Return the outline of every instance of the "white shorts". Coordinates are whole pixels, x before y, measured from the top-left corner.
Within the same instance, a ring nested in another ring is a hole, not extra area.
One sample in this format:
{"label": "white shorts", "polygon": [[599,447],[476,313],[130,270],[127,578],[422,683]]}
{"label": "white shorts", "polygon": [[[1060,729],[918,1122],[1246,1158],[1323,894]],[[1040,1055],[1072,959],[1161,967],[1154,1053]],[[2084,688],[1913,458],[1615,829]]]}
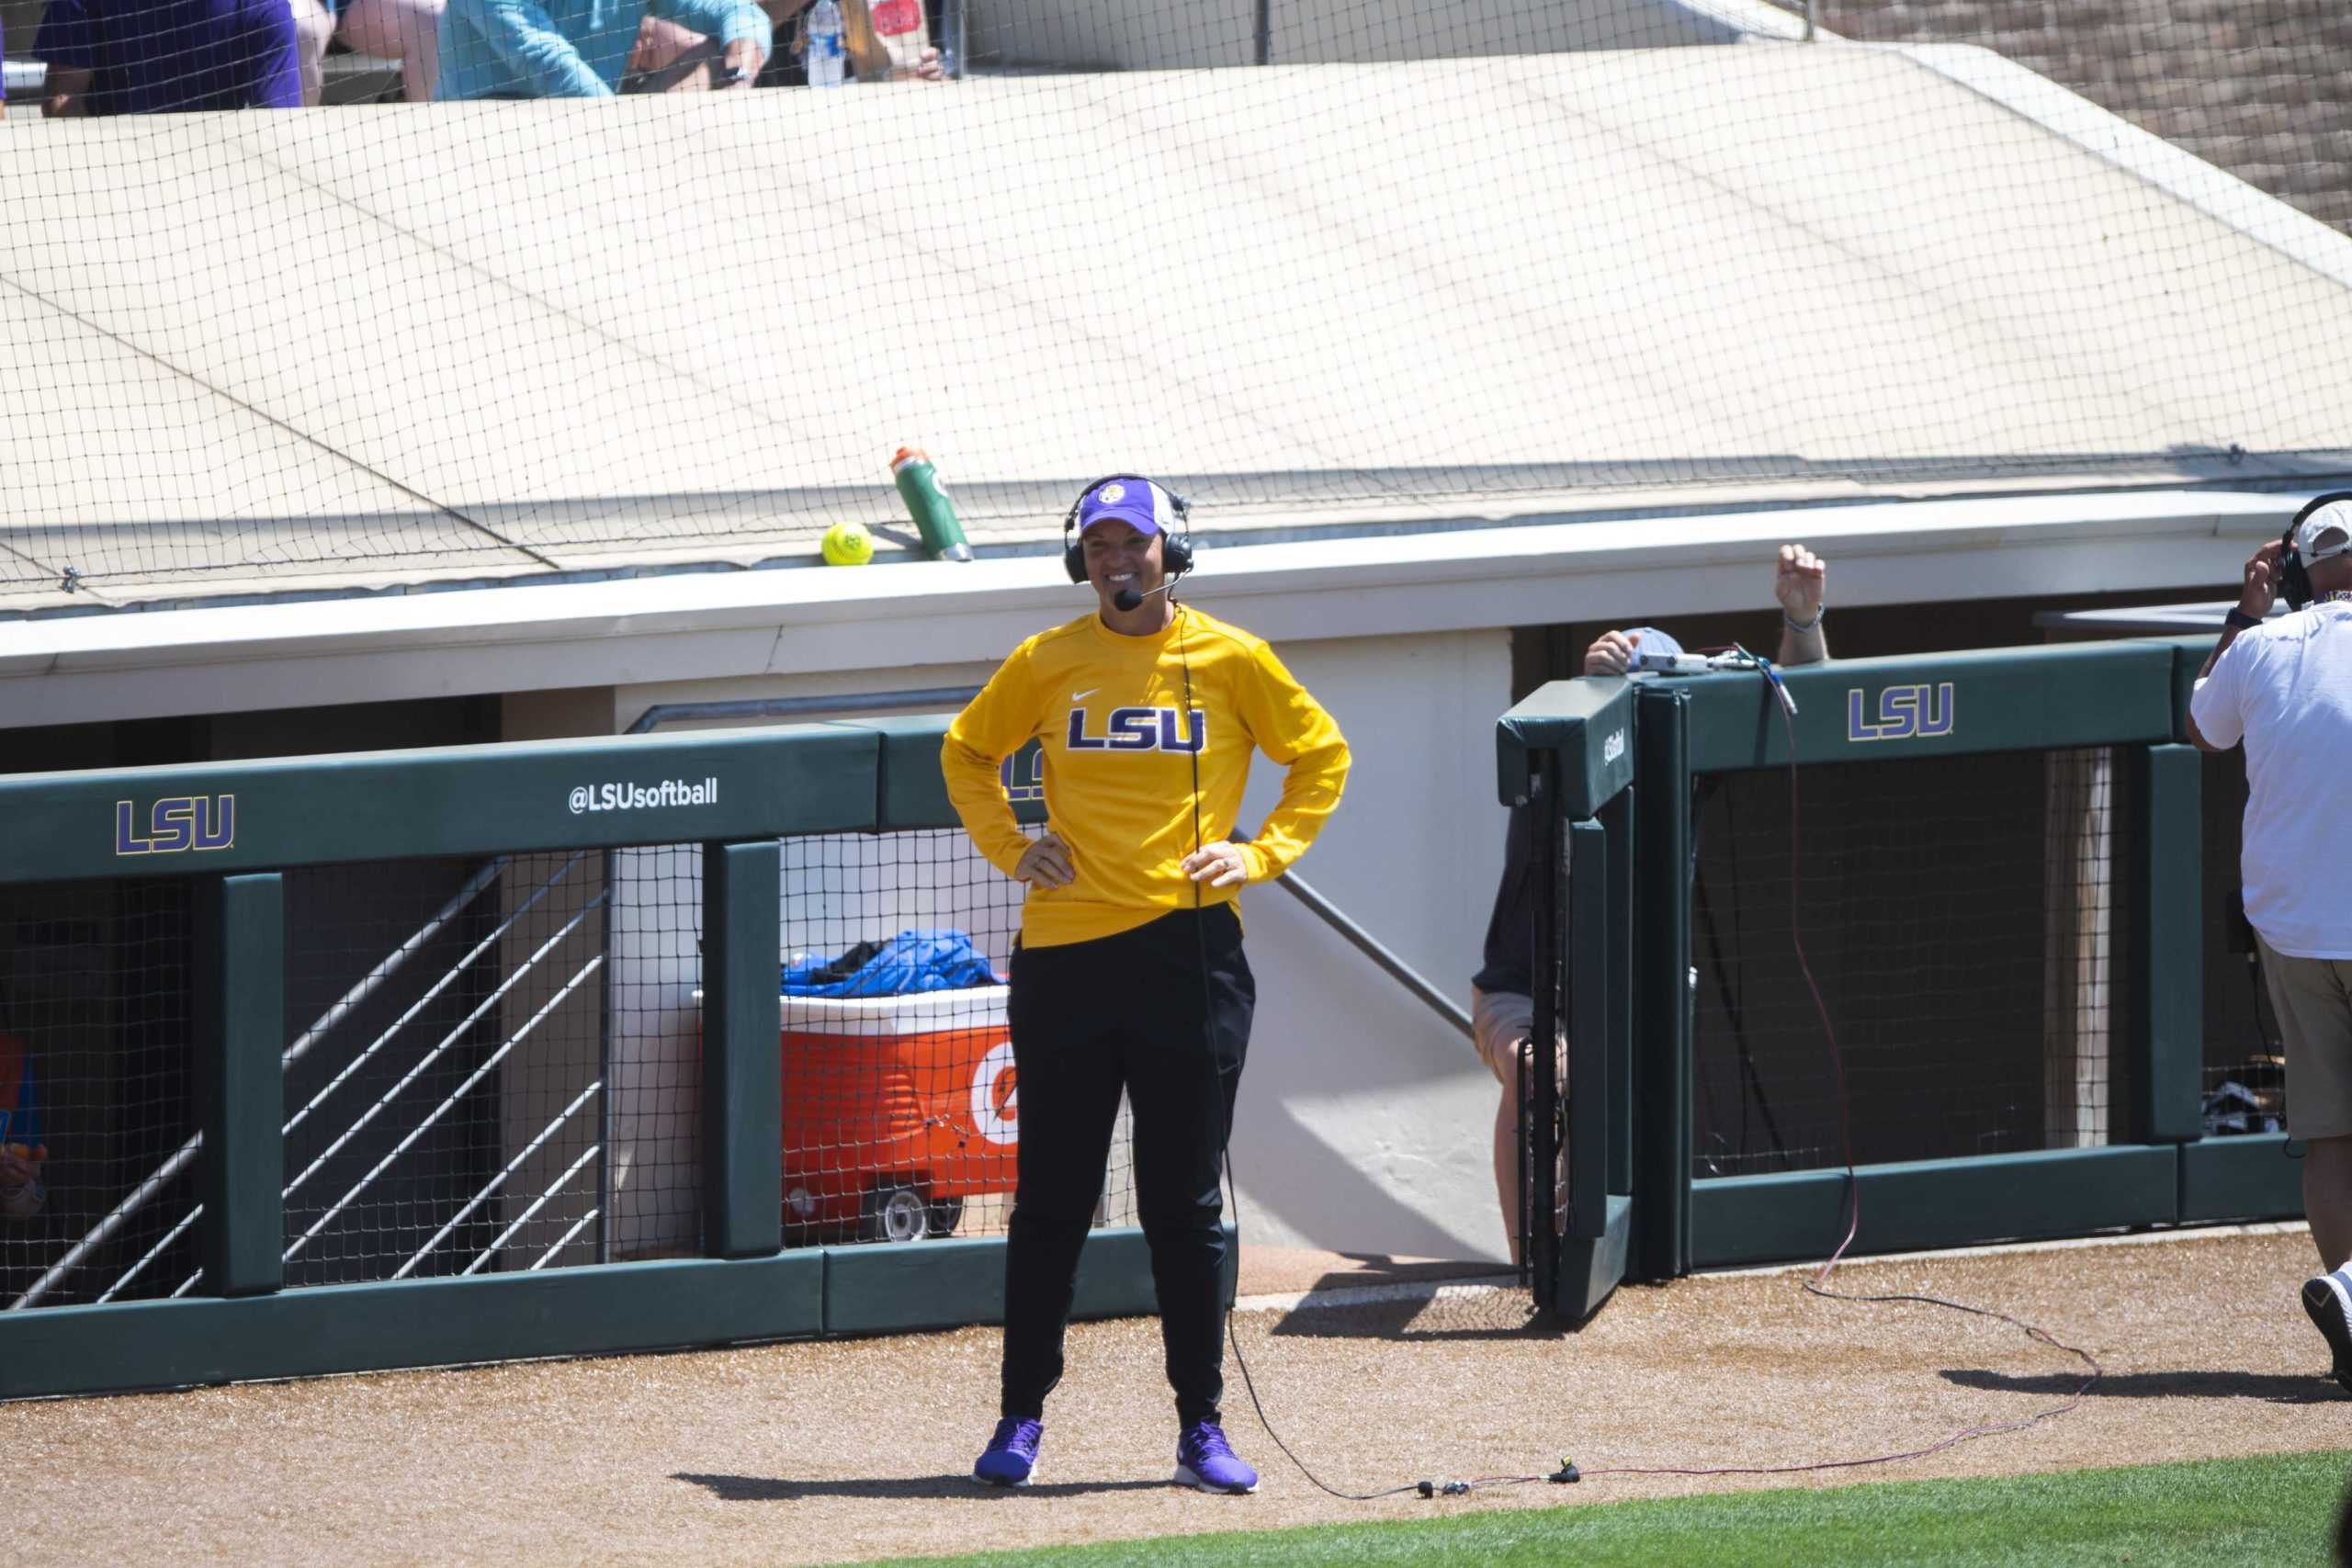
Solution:
{"label": "white shorts", "polygon": [[[1532,998],[1525,995],[1507,992],[1488,994],[1473,987],[1474,1042],[1478,1054],[1498,1083],[1509,1089],[1516,1086],[1517,1077],[1532,1030]],[[1557,1079],[1565,1089],[1567,1080],[1566,1039],[1564,1031],[1557,1035]]]}

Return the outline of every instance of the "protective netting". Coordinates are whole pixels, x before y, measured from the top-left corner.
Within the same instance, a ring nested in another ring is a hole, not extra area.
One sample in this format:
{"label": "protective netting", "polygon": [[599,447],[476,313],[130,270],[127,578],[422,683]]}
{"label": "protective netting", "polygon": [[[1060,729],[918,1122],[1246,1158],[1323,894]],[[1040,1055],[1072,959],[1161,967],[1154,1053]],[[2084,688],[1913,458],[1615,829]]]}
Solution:
{"label": "protective netting", "polygon": [[1995,51],[2342,231],[2352,231],[2352,11],[2333,0],[2129,0],[2105,5],[2016,4],[2014,0],[1820,0],[1820,23],[1849,40],[1891,43],[1963,42]]}
{"label": "protective netting", "polygon": [[38,1168],[29,1182],[0,1172],[0,1308],[164,1296],[194,1268],[200,1224],[179,1224],[194,1203],[200,1155],[192,1145],[198,1121],[190,1083],[192,886],[188,881],[133,879],[108,883],[0,887],[0,1143]]}
{"label": "protective netting", "polygon": [[[1796,919],[1843,1052],[1857,1163],[1952,1157],[2105,1144],[2117,1125],[2121,1014],[2120,892],[2115,862],[2124,808],[2114,752],[2105,749],[1805,766],[1798,784],[1803,802]],[[1696,1094],[1693,1174],[1702,1178],[1841,1165],[1838,1088],[1827,1043],[1790,936],[1791,820],[1788,773],[1782,769],[1705,776],[1699,782],[1692,925]]]}
{"label": "protective netting", "polygon": [[[1825,5],[1819,30],[1755,0],[1607,0],[1441,6],[1430,0],[1264,0],[1260,6],[845,3],[851,73],[890,83],[834,93],[791,85],[799,0],[557,0],[544,7],[415,0],[0,0],[14,78],[40,74],[62,107],[399,96],[431,79],[434,106],[83,118],[10,115],[0,254],[0,610],[379,583],[811,560],[818,535],[844,517],[914,546],[888,465],[901,445],[929,449],[980,546],[1046,549],[1075,485],[1120,466],[1179,479],[1211,537],[1301,520],[1442,520],[1696,486],[1813,494],[2006,477],[2275,479],[2352,465],[2336,412],[2352,400],[2352,244],[2343,226],[2351,22],[2323,0],[2135,0],[2098,7],[1879,0]],[[763,90],[521,103],[508,98],[707,82],[738,67]],[[920,80],[930,42],[957,80]]]}

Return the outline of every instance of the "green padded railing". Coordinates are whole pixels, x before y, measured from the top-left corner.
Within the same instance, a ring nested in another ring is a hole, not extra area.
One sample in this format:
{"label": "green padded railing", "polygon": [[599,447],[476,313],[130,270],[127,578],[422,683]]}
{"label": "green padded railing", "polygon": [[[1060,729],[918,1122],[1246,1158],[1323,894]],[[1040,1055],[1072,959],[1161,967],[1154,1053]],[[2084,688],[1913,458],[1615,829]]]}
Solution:
{"label": "green padded railing", "polygon": [[[1701,1268],[1825,1257],[1842,1236],[1848,1179],[1842,1168],[1693,1180],[1690,1153],[1693,1094],[1690,875],[1693,781],[1708,773],[1788,765],[1792,743],[1799,768],[1857,761],[2106,746],[2120,750],[2130,833],[2117,847],[2120,872],[2119,1017],[2124,1064],[2116,1142],[2108,1146],[1866,1167],[1858,1172],[1864,1247],[1892,1250],[2141,1225],[2300,1213],[2292,1167],[2271,1138],[2200,1139],[2202,994],[2200,758],[2181,740],[2188,693],[2213,639],[2208,637],[2077,644],[1828,662],[1781,672],[1797,711],[1788,716],[1758,671],[1553,682],[1516,707],[1498,724],[1498,792],[1506,805],[1551,789],[1572,847],[1594,840],[1584,859],[1570,851],[1568,936],[1562,949],[1571,974],[1570,1243],[1592,1225],[1593,1190],[1630,1211],[1625,1271],[1662,1279]],[[1611,1040],[1622,1026],[1631,1040],[1627,1060],[1574,1036],[1594,1029]],[[1584,936],[1592,919],[1631,941],[1630,959]],[[1617,810],[1632,824],[1622,845],[1595,815]],[[1630,1021],[1621,1025],[1619,987],[1630,979]],[[1607,1268],[1608,1258],[1566,1253],[1563,1261]],[[1596,1303],[1613,1280],[1584,1288]]]}
{"label": "green padded railing", "polygon": [[[199,1100],[202,1292],[186,1299],[0,1312],[0,1399],[528,1357],[605,1352],[993,1321],[1001,1310],[1001,1241],[991,1238],[783,1251],[776,998],[780,838],[803,834],[954,827],[937,761],[947,716],[0,778],[0,811],[12,825],[0,883],[185,875],[198,884],[195,1091]],[[703,848],[705,1258],[284,1291],[280,1054],[286,1045],[284,870],[335,863],[684,842]],[[1090,1317],[1151,1311],[1154,1296],[1139,1234],[1111,1229],[1089,1240],[1076,1311]],[[1017,814],[1035,821],[1043,808],[1017,786],[1035,778],[1034,748],[1011,762]]]}

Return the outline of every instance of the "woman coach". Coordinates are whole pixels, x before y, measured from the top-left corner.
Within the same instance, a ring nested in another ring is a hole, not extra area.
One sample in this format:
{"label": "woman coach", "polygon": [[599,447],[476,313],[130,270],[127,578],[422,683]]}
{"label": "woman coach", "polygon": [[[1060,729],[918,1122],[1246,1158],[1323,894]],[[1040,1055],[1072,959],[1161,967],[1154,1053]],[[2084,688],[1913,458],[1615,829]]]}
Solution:
{"label": "woman coach", "polygon": [[[1254,1490],[1257,1473],[1231,1451],[1221,1429],[1224,1238],[1219,1176],[1255,998],[1235,902],[1244,883],[1280,875],[1306,849],[1340,796],[1350,756],[1340,728],[1261,640],[1174,601],[1170,592],[1192,561],[1182,501],[1148,479],[1122,474],[1089,485],[1065,520],[1066,570],[1098,594],[1094,612],[1023,641],[950,728],[942,752],[947,791],[973,842],[996,867],[1028,886],[1007,1001],[1021,1111],[1017,1190],[1007,1249],[1001,1418],[974,1477],[1004,1486],[1027,1483],[1036,1463],[1045,1398],[1059,1380],[1078,1259],[1102,1190],[1122,1089],[1129,1100],[1137,1212],[1150,1253],[1179,1425],[1176,1482],[1219,1493]],[[1042,743],[1049,830],[1034,842],[1020,829],[1000,784],[1000,761],[1033,737]],[[1254,749],[1288,768],[1280,801],[1251,841],[1230,841]]]}

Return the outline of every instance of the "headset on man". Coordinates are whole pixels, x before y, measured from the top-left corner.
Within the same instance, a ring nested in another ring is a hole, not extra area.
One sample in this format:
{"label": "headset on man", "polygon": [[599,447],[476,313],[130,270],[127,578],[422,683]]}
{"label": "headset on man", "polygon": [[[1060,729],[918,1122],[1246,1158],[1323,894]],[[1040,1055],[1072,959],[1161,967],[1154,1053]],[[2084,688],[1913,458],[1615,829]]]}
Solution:
{"label": "headset on man", "polygon": [[[2347,503],[2347,511],[2352,511],[2352,491],[2339,491],[2323,494],[2307,502],[2295,515],[2282,534],[2278,580],[2280,592],[2290,610],[2302,610],[2313,598],[2306,565],[2295,545],[2296,535],[2307,518],[2324,508],[2338,502]],[[2347,525],[2347,533],[2352,533],[2352,525]]]}

